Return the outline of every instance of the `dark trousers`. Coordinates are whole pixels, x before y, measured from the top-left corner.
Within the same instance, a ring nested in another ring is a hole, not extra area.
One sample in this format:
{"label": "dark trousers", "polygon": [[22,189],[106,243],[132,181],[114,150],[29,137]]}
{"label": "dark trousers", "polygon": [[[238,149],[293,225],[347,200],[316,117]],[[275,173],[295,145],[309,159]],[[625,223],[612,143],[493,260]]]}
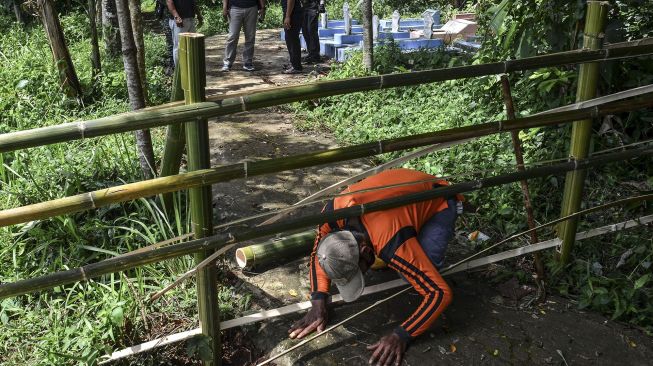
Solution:
{"label": "dark trousers", "polygon": [[454,198],[447,201],[449,207],[446,209],[437,213],[428,220],[422,227],[418,235],[418,240],[424,251],[437,269],[441,269],[444,264],[447,247],[454,234],[455,224],[457,213],[456,207],[457,202]]}
{"label": "dark trousers", "polygon": [[292,14],[291,21],[291,25],[290,29],[285,29],[285,40],[287,47],[290,59],[290,63],[293,68],[297,70],[302,70],[301,61],[301,46],[299,38],[299,33],[302,27],[303,13],[302,11],[296,11]]}
{"label": "dark trousers", "polygon": [[318,60],[320,57],[320,49],[318,29],[318,20],[319,16],[318,9],[318,2],[316,1],[304,5],[304,13],[302,29],[302,33],[307,46],[308,58]]}

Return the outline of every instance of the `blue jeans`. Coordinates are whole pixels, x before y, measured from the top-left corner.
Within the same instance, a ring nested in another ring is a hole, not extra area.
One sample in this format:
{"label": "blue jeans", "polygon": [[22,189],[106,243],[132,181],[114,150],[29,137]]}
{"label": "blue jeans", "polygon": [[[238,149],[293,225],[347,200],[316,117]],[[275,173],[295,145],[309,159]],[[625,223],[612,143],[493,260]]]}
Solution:
{"label": "blue jeans", "polygon": [[457,214],[457,200],[453,198],[448,200],[448,208],[433,215],[422,227],[417,238],[426,254],[437,269],[440,269],[444,264],[446,250],[449,242],[453,236]]}

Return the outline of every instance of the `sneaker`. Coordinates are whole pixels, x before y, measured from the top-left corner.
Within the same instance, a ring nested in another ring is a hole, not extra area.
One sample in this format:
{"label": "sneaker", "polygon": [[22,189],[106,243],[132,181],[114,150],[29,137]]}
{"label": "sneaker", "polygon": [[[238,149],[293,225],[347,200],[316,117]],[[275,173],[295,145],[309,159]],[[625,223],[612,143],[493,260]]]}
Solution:
{"label": "sneaker", "polygon": [[222,68],[221,69],[222,72],[226,72],[230,71],[231,67],[230,65],[224,64]]}
{"label": "sneaker", "polygon": [[302,70],[300,69],[296,69],[292,66],[282,71],[283,74],[301,74],[302,72]]}
{"label": "sneaker", "polygon": [[243,64],[243,70],[251,72],[251,71],[255,71],[255,67],[253,65],[249,64],[245,64],[244,66]]}

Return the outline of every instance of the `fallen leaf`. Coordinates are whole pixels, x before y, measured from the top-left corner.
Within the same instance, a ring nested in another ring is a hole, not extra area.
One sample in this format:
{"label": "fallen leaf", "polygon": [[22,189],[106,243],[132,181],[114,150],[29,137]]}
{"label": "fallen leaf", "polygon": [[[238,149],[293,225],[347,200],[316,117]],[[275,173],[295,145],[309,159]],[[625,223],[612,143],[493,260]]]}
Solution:
{"label": "fallen leaf", "polygon": [[634,341],[630,340],[629,343],[630,347],[635,348],[637,347],[637,345]]}
{"label": "fallen leaf", "polygon": [[496,348],[492,354],[493,356],[497,357],[499,354],[499,350],[497,349]]}
{"label": "fallen leaf", "polygon": [[291,296],[296,297],[298,295],[297,291],[293,290],[295,289],[291,289],[288,291]]}
{"label": "fallen leaf", "polygon": [[456,344],[451,344],[450,347],[450,351],[453,353],[455,353],[457,349],[455,345]]}
{"label": "fallen leaf", "polygon": [[446,354],[446,349],[444,347],[440,346],[438,346],[438,348],[441,354]]}

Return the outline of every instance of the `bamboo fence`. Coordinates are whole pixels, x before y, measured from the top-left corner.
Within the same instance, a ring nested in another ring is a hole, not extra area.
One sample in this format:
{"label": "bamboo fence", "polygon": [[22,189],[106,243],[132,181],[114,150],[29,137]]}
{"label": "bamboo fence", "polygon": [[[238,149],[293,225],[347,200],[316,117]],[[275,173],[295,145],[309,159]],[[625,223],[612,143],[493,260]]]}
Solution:
{"label": "bamboo fence", "polygon": [[577,50],[485,64],[402,73],[380,75],[333,81],[311,83],[306,85],[274,88],[257,92],[232,95],[208,97],[206,102],[189,105],[174,103],[133,112],[86,121],[66,123],[47,127],[8,133],[0,135],[0,153],[32,147],[143,129],[172,125],[202,118],[210,118],[260,108],[323,97],[366,91],[423,84],[456,79],[502,74],[510,72],[529,70],[545,67],[637,57],[653,54],[653,43],[642,40],[613,45],[610,49],[590,50]]}
{"label": "bamboo fence", "polygon": [[522,129],[555,125],[585,118],[591,118],[653,106],[653,98],[648,94],[635,99],[620,101],[574,110],[474,125],[391,139],[351,146],[280,158],[233,164],[176,175],[122,185],[45,202],[0,211],[0,227],[35,220],[97,208],[111,204],[169,192],[237,179],[338,162],[412,148]]}
{"label": "bamboo fence", "polygon": [[[202,361],[204,365],[221,365],[220,323],[218,298],[217,267],[213,265],[208,265],[198,271],[196,275],[197,281],[197,299],[199,318],[203,335],[207,337],[211,351],[211,359]],[[181,83],[187,105],[204,102],[205,98],[206,72],[204,35],[193,33],[182,33],[179,37],[179,63],[181,71],[180,75]],[[210,168],[210,150],[208,124],[207,119],[199,119],[192,122],[188,122],[185,127],[188,155],[188,171],[194,171]],[[213,232],[212,194],[210,184],[189,189],[191,220],[191,225],[195,238],[199,239],[212,236]],[[214,252],[211,248],[194,252],[195,264],[201,263]]]}
{"label": "bamboo fence", "polygon": [[643,156],[647,157],[653,155],[653,147],[646,147],[556,164],[534,168],[523,171],[470,181],[422,192],[415,193],[332,211],[333,212],[312,215],[249,229],[237,229],[233,231],[152,250],[108,259],[73,269],[49,274],[43,276],[0,285],[0,299],[51,288],[80,281],[87,281],[92,278],[133,268],[140,266],[206,250],[218,249],[226,245],[310,226],[341,219],[359,216],[365,213],[389,209],[409,204],[457,194],[519,181],[523,179],[532,179],[579,169],[585,169]]}
{"label": "bamboo fence", "polygon": [[[606,1],[588,1],[587,11],[583,39],[583,49],[596,50],[601,49],[609,7]],[[583,170],[570,172],[566,175],[564,189],[561,212],[560,216],[565,216],[576,211],[580,208],[583,194],[583,189],[587,172]],[[593,118],[587,118],[576,121],[572,124],[572,133],[568,156],[573,159],[580,159],[588,157],[592,132]],[[576,101],[579,102],[594,98],[597,92],[597,85],[599,77],[599,65],[595,63],[585,63],[580,66],[576,96]],[[571,250],[573,246],[578,223],[577,218],[560,223],[558,234],[563,241],[560,253],[560,261],[565,264],[569,261]]]}

